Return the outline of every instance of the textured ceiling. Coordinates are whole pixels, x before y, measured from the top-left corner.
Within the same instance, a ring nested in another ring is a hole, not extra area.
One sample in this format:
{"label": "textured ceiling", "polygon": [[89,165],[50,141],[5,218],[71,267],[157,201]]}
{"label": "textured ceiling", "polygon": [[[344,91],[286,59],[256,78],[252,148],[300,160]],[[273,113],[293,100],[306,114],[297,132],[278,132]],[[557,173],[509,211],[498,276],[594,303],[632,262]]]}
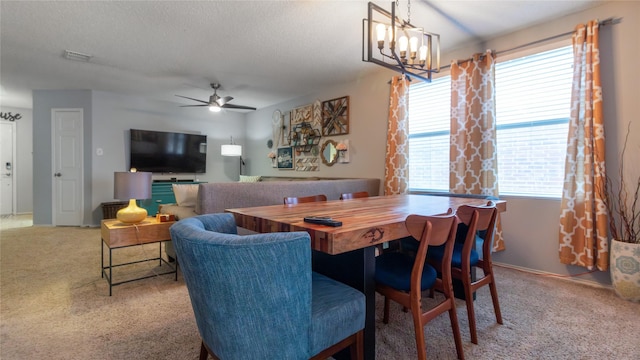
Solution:
{"label": "textured ceiling", "polygon": [[[233,103],[261,108],[311,93],[317,88],[353,81],[373,71],[379,71],[379,66],[362,62],[362,20],[367,14],[367,1],[73,1],[0,1],[0,103],[5,106],[31,108],[31,89],[87,89],[116,92],[182,104],[194,104],[189,100],[177,98],[176,94],[205,100],[213,93],[208,84],[216,81],[223,85],[218,95],[234,97]],[[443,53],[468,42],[486,39],[598,4],[601,0],[565,0],[543,1],[506,0],[496,1],[414,0],[411,4],[411,22],[440,35]],[[62,54],[65,49],[93,55],[90,64],[63,59]],[[406,19],[407,2],[400,1],[400,15]],[[390,1],[377,1],[378,5],[390,9]]]}

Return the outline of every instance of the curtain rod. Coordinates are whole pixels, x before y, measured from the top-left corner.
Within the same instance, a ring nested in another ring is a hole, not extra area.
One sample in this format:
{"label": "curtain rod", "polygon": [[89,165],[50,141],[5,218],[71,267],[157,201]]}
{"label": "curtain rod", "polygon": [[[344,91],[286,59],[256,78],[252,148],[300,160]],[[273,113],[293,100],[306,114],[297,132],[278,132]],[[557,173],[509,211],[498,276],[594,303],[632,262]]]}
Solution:
{"label": "curtain rod", "polygon": [[[545,38],[516,46],[512,48],[499,51],[496,51],[496,56],[502,54],[538,44],[567,36],[573,34],[573,31],[570,31]],[[622,17],[615,18],[611,17],[598,22],[599,26],[602,26],[618,24],[622,21]],[[440,70],[450,68],[451,65],[445,65],[440,67]],[[471,60],[471,58],[464,60],[457,61],[460,63],[466,61]]]}

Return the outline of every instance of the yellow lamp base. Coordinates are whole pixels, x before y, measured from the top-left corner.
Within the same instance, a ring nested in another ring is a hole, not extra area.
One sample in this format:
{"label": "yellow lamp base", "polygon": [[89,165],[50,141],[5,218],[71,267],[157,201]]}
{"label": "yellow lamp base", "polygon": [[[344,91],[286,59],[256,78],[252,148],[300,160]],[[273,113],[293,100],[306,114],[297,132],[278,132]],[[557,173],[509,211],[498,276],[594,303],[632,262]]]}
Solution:
{"label": "yellow lamp base", "polygon": [[121,209],[117,212],[116,217],[121,222],[129,224],[135,224],[141,222],[146,219],[147,215],[147,210],[143,208],[138,207],[135,199],[130,199],[129,204],[126,208]]}

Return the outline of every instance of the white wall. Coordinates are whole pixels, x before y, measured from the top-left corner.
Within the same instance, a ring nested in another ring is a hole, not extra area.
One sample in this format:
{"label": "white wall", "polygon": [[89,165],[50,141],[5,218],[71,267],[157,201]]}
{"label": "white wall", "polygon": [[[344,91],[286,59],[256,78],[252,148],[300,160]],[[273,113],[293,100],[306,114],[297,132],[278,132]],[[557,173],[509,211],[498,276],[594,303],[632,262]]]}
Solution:
{"label": "white wall", "polygon": [[[333,87],[319,92],[313,96],[301,98],[254,112],[247,115],[247,129],[248,155],[250,162],[247,174],[254,175],[287,176],[354,177],[363,177],[384,178],[384,162],[387,127],[386,122],[388,107],[389,87],[387,83],[395,73],[384,71],[374,76],[363,78],[354,83],[348,83]],[[330,167],[320,163],[320,171],[304,172],[272,168],[270,160],[266,155],[271,151],[267,146],[267,140],[272,139],[272,126],[271,115],[275,109],[280,109],[284,113],[294,108],[312,103],[317,100],[323,101],[343,96],[350,96],[349,113],[349,134],[345,135],[322,137],[320,141],[320,146],[328,139],[337,141],[348,139],[350,144],[350,163],[337,163]]]}
{"label": "white wall", "polygon": [[[92,95],[93,109],[93,129],[91,155],[93,160],[92,177],[93,190],[92,195],[93,223],[97,225],[102,217],[100,203],[113,201],[113,172],[118,171],[126,171],[129,167],[129,129],[133,128],[147,130],[207,134],[207,172],[203,174],[154,174],[154,178],[175,178],[212,182],[237,181],[239,169],[239,158],[221,157],[220,152],[220,145],[230,142],[231,135],[237,144],[244,145],[245,122],[244,115],[238,112],[225,111],[218,113],[211,113],[206,107],[198,108],[181,108],[176,103],[160,102],[106,92],[94,91]],[[104,155],[97,155],[97,149],[101,149]]]}
{"label": "white wall", "polygon": [[[52,148],[52,124],[51,111],[55,108],[66,108],[83,109],[83,149],[91,149],[92,119],[92,109],[91,92],[87,90],[33,90],[33,201],[33,225],[49,225],[53,223],[52,200],[53,177]],[[83,225],[91,225],[91,199],[92,185],[90,176],[92,165],[90,156],[83,156],[83,176],[84,182],[82,200],[83,198]]]}

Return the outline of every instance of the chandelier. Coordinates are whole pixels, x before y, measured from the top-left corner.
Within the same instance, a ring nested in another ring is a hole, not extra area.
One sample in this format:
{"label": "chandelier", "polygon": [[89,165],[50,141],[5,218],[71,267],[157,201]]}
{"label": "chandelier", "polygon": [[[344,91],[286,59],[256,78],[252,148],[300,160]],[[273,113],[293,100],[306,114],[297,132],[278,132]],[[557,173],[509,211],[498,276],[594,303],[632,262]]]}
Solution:
{"label": "chandelier", "polygon": [[[368,18],[363,19],[363,61],[371,62],[406,75],[412,78],[417,78],[427,82],[431,82],[432,74],[440,71],[440,35],[423,31],[425,30],[410,23],[411,5],[409,0],[407,8],[407,21],[396,16],[396,7],[400,1],[391,2],[391,13],[371,2],[368,3]],[[375,46],[380,51],[373,51]]]}

